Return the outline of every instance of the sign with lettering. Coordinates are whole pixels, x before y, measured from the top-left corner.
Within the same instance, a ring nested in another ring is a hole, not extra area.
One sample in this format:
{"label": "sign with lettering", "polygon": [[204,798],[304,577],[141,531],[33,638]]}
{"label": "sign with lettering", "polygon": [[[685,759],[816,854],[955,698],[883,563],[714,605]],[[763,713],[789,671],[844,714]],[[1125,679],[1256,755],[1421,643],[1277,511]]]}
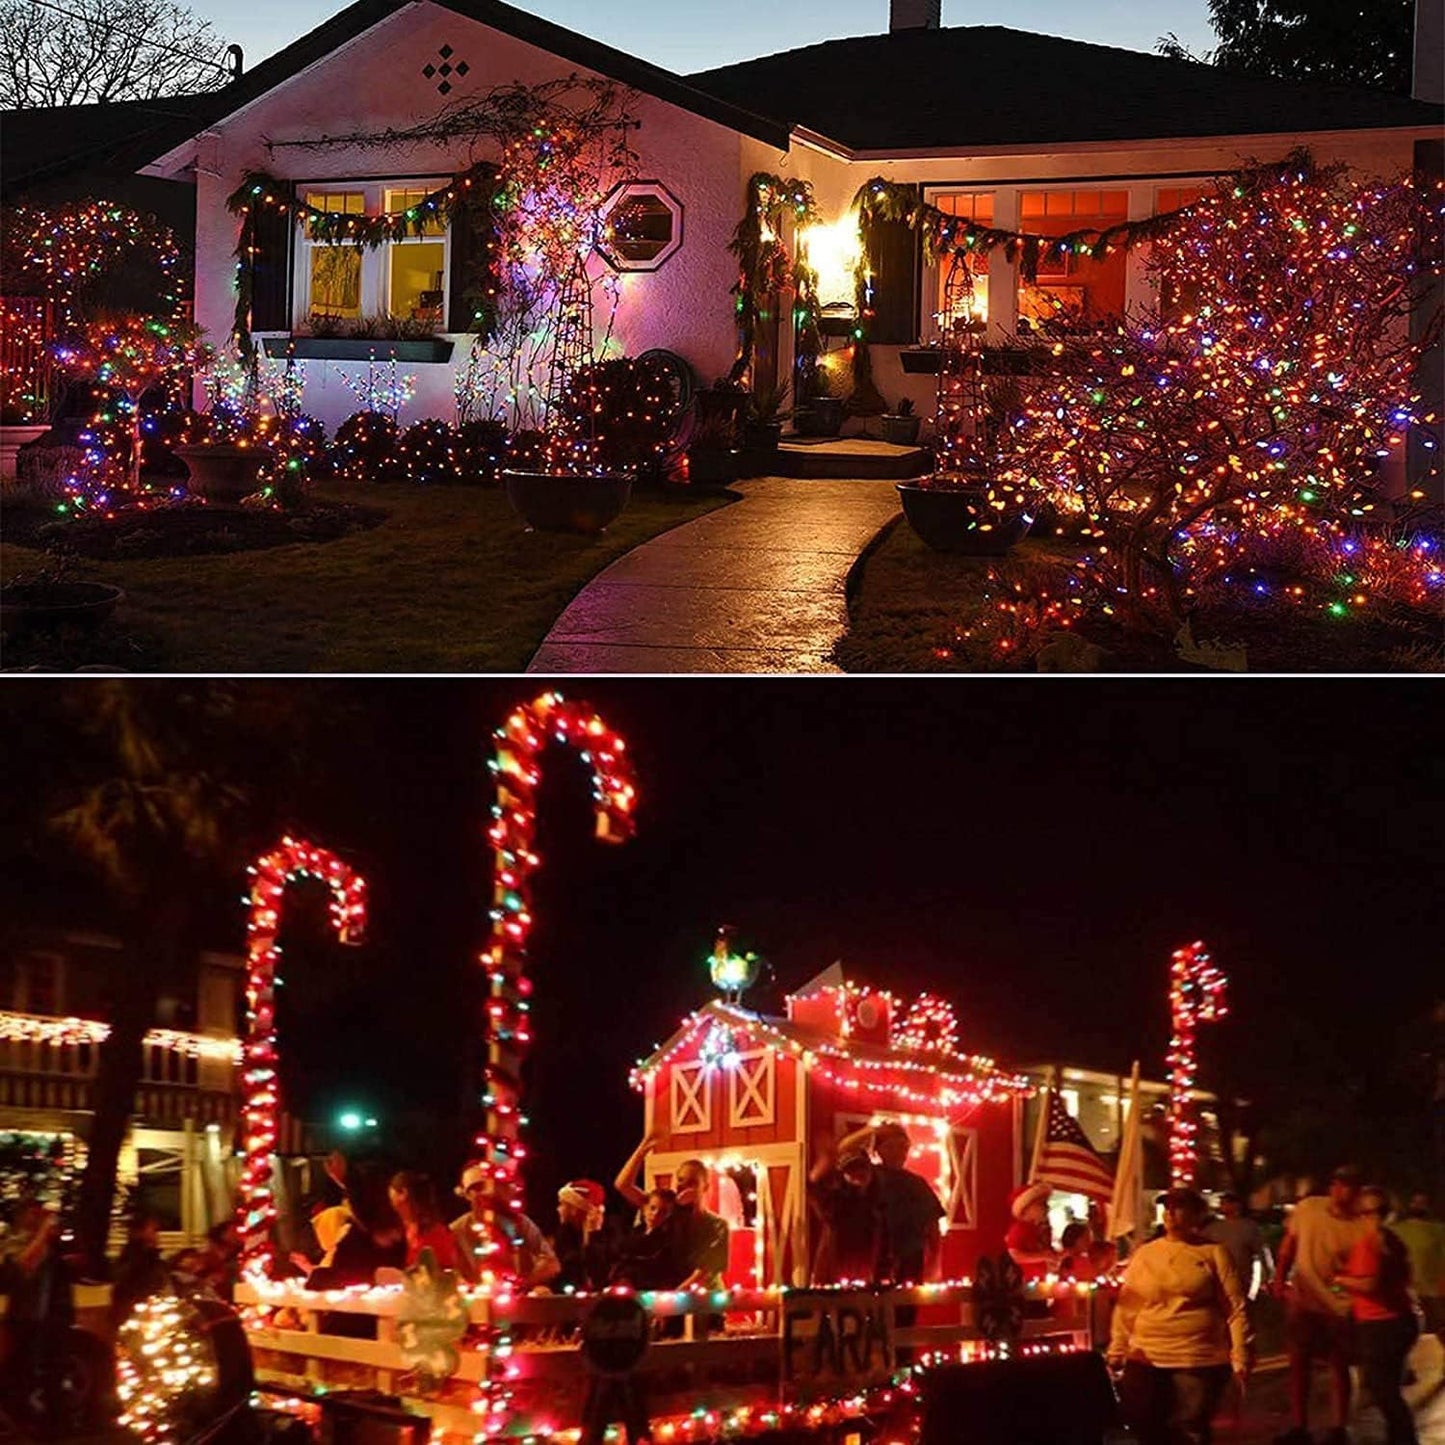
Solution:
{"label": "sign with lettering", "polygon": [[836,1393],[840,1386],[850,1388],[885,1383],[895,1369],[889,1305],[882,1299],[867,1291],[792,1291],[785,1296],[781,1338],[781,1372],[784,1399],[801,1401]]}

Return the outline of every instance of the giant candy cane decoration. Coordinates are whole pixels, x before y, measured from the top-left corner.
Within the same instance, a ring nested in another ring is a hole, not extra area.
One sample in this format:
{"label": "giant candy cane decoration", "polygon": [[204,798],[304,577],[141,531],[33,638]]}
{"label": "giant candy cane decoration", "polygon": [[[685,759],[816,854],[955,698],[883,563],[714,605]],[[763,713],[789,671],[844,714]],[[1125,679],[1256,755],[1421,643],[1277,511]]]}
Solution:
{"label": "giant candy cane decoration", "polygon": [[1173,1031],[1168,1062],[1170,1069],[1169,1141],[1171,1181],[1175,1187],[1191,1187],[1196,1173],[1196,1126],[1190,1094],[1195,1084],[1197,1068],[1195,1037],[1197,1023],[1215,1021],[1226,1015],[1225,975],[1215,967],[1203,943],[1199,941],[1173,952],[1170,999]]}
{"label": "giant candy cane decoration", "polygon": [[486,1024],[488,1047],[485,1081],[486,1131],[475,1140],[491,1203],[509,1211],[522,1207],[520,1167],[526,1151],[521,1139],[520,1070],[531,1036],[528,1012],[531,983],[526,973],[527,944],[532,925],[531,880],[540,860],[533,851],[540,756],[547,743],[554,740],[577,750],[591,771],[597,838],[618,843],[631,837],[636,793],[625,742],[587,704],[567,701],[551,691],[515,709],[495,734],[495,755],[491,765],[498,783],[489,838],[494,850],[492,927],[488,946],[481,959],[490,979]]}
{"label": "giant candy cane decoration", "polygon": [[277,941],[283,897],[288,885],[299,878],[317,878],[331,889],[330,921],[341,942],[358,942],[366,919],[366,883],[336,854],[286,835],[277,848],[257,859],[249,870],[253,880],[249,897],[247,998],[248,1028],[243,1057],[245,1100],[242,1113],[244,1157],[238,1195],[237,1220],[242,1242],[242,1271],[250,1277],[267,1276],[272,1260],[271,1226],[276,1214],[271,1181],[278,1126],[278,1086],[275,1011],[276,973],[281,951]]}

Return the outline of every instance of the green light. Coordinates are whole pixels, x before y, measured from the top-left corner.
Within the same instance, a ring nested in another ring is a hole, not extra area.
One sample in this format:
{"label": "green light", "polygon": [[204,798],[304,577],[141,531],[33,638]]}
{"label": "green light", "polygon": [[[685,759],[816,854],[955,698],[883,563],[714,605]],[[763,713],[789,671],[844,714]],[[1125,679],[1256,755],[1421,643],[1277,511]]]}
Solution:
{"label": "green light", "polygon": [[363,1116],[355,1111],[349,1110],[339,1114],[337,1122],[341,1128],[350,1132],[359,1131],[363,1126]]}

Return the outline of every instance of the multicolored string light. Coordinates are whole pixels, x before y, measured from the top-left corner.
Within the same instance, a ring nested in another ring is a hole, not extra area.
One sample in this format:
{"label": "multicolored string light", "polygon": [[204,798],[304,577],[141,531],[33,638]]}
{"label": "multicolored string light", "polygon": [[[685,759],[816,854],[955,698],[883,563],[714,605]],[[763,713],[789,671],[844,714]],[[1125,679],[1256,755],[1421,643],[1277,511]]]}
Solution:
{"label": "multicolored string light", "polygon": [[342,943],[358,942],[367,920],[366,881],[336,854],[288,835],[271,851],[256,860],[249,870],[253,880],[249,896],[247,985],[248,1030],[244,1048],[243,1161],[237,1196],[237,1222],[242,1242],[241,1269],[249,1277],[266,1277],[273,1259],[271,1226],[276,1214],[271,1181],[278,1132],[279,1094],[275,993],[281,950],[278,940],[284,896],[289,885],[303,879],[317,879],[331,890],[329,923]]}
{"label": "multicolored string light", "polygon": [[531,880],[541,861],[535,852],[537,792],[543,751],[553,741],[576,751],[591,772],[597,838],[609,843],[621,843],[632,835],[637,792],[625,742],[589,705],[548,692],[514,709],[495,734],[491,767],[498,791],[488,838],[493,848],[491,936],[481,961],[490,982],[486,1011],[485,1130],[476,1140],[491,1202],[504,1209],[517,1210],[523,1202],[520,1167],[526,1151],[520,1135],[526,1122],[521,1103],[521,1067],[532,1037],[528,1010],[532,984],[526,972],[528,943],[532,927]]}
{"label": "multicolored string light", "polygon": [[1168,1119],[1171,1181],[1176,1188],[1193,1185],[1197,1163],[1197,1133],[1192,1096],[1197,1077],[1196,1033],[1198,1024],[1217,1021],[1228,1012],[1225,1000],[1226,977],[1214,964],[1202,941],[1177,950],[1172,955],[1170,995],[1172,1034],[1168,1059],[1170,1087]]}

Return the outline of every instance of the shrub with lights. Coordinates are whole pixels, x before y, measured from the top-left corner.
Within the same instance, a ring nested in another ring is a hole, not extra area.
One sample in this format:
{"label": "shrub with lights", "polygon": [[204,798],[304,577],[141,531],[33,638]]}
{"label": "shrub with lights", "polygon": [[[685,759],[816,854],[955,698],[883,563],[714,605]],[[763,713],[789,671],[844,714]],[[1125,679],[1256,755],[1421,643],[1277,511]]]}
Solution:
{"label": "shrub with lights", "polygon": [[1439,333],[1439,313],[1420,327],[1418,312],[1440,274],[1442,187],[1419,179],[1361,183],[1340,166],[1322,166],[1302,154],[1221,184],[1154,241],[1148,267],[1160,304],[1107,335],[1058,337],[1051,345],[1053,364],[1026,392],[1023,410],[1002,440],[1001,475],[1047,486],[1060,509],[1082,515],[1092,546],[1083,567],[1109,609],[1133,627],[1173,633],[1196,606],[1203,572],[1218,576],[1261,537],[1303,532],[1338,547],[1391,515],[1383,496],[1387,473],[1413,428],[1433,451],[1436,418],[1421,401],[1420,361]]}
{"label": "shrub with lights", "polygon": [[337,429],[329,454],[332,472],[338,479],[349,482],[387,482],[400,480],[403,474],[399,451],[400,433],[395,420],[376,411],[364,410],[350,415]]}
{"label": "shrub with lights", "polygon": [[397,459],[405,480],[416,485],[429,486],[453,482],[459,478],[462,461],[459,439],[454,428],[444,421],[437,419],[426,419],[414,423],[398,438]]}
{"label": "shrub with lights", "polygon": [[569,425],[582,427],[585,412],[590,415],[598,462],[609,471],[627,472],[644,480],[658,480],[674,447],[683,416],[671,367],[657,355],[638,358],[616,358],[584,367],[566,380],[561,406]]}

